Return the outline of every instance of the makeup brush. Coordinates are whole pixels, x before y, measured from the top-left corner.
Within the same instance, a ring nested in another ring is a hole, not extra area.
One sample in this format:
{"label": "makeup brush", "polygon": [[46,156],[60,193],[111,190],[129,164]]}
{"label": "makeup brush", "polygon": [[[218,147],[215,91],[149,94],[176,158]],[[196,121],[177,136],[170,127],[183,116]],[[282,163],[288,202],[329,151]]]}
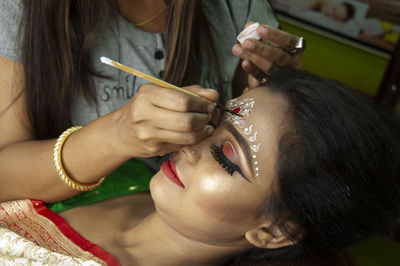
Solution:
{"label": "makeup brush", "polygon": [[[110,59],[106,57],[100,57],[100,61],[103,63],[119,69],[139,77],[145,80],[165,88],[174,89],[179,91],[196,97],[200,97],[200,96],[184,89],[154,77],[124,65],[120,63]],[[213,103],[216,107],[222,111],[225,111],[233,115],[237,116],[242,117],[239,113],[231,110],[226,109],[225,107],[221,106],[216,103]]]}

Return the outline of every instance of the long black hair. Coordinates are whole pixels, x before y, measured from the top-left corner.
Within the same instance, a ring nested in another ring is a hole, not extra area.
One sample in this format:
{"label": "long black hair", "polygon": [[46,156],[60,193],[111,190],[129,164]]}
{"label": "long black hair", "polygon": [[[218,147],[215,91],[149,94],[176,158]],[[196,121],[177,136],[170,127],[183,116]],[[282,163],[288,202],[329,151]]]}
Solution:
{"label": "long black hair", "polygon": [[260,215],[266,213],[272,216],[285,235],[297,243],[293,245],[273,250],[255,248],[244,251],[229,265],[254,265],[250,263],[266,261],[289,260],[303,256],[312,256],[331,255],[354,243],[379,233],[384,233],[398,222],[400,202],[399,178],[400,174],[400,128],[399,123],[363,96],[350,91],[335,81],[327,80],[303,72],[288,68],[281,68],[270,77],[265,88],[282,95],[288,100],[291,107],[288,113],[284,132],[279,139],[278,170],[274,193],[266,201],[260,211]]}

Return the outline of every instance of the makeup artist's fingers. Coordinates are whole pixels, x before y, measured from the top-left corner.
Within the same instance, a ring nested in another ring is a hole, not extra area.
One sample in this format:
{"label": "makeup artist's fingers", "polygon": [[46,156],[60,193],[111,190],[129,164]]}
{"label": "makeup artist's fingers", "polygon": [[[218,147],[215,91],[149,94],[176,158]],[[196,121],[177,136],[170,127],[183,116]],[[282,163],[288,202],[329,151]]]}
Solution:
{"label": "makeup artist's fingers", "polygon": [[212,89],[207,89],[197,85],[193,85],[191,86],[187,86],[182,88],[185,89],[198,95],[212,102],[216,102],[217,101],[219,97],[219,93],[216,90]]}
{"label": "makeup artist's fingers", "polygon": [[155,126],[162,129],[168,130],[172,130],[180,132],[187,132],[196,131],[201,129],[207,125],[210,120],[211,114],[199,113],[194,113],[178,112],[160,108],[156,107],[152,113],[153,114],[144,114],[145,117],[148,116],[147,119],[154,121]]}
{"label": "makeup artist's fingers", "polygon": [[301,49],[297,51],[292,57],[293,59],[292,66],[298,69],[301,69],[302,67],[302,56],[304,52],[304,49]]}
{"label": "makeup artist's fingers", "polygon": [[155,136],[155,138],[164,140],[167,143],[179,145],[193,145],[198,143],[209,136],[213,134],[215,130],[212,126],[207,125],[203,128],[199,130],[190,132],[180,132],[160,129],[155,133],[159,134]]}
{"label": "makeup artist's fingers", "polygon": [[172,152],[180,150],[183,146],[184,145],[180,145],[168,143],[160,143],[158,148],[158,152],[155,153],[159,156],[162,156]]}
{"label": "makeup artist's fingers", "polygon": [[[249,60],[245,59],[247,60],[243,60],[241,64],[243,69],[250,74],[248,78],[248,82],[249,88],[253,88],[258,87],[263,79],[267,78],[267,75],[252,63]],[[269,69],[268,73],[271,73],[276,70],[277,67],[274,65],[272,65],[270,71]]]}
{"label": "makeup artist's fingers", "polygon": [[245,28],[246,28],[255,22],[252,21],[247,21],[244,27]]}
{"label": "makeup artist's fingers", "polygon": [[245,41],[244,46],[247,51],[249,51],[249,55],[255,57],[259,59],[267,58],[275,64],[279,66],[287,66],[291,65],[293,59],[292,55],[285,50],[280,47],[275,46],[251,39]]}
{"label": "makeup artist's fingers", "polygon": [[238,44],[234,46],[233,52],[243,59],[247,59],[254,63],[258,68],[262,69],[264,64],[268,66],[268,65],[275,64],[279,66],[290,66],[293,60],[292,55],[287,52],[281,48],[276,46],[272,46],[268,44],[252,39],[248,39],[241,45]]}
{"label": "makeup artist's fingers", "polygon": [[190,102],[182,102],[179,106],[185,109],[176,109],[177,111],[186,112],[194,112],[209,113],[213,112],[215,107],[214,103],[218,100],[219,95],[217,91],[212,89],[205,89],[198,85],[188,86],[182,88],[186,90],[196,94],[201,97],[196,97],[191,95],[187,98]]}
{"label": "makeup artist's fingers", "polygon": [[[143,97],[154,105],[158,107],[170,110],[181,112],[187,112],[210,113],[213,111],[215,106],[212,102],[201,97],[198,97],[181,92],[176,90],[165,88],[160,87],[156,85],[149,84],[145,84],[138,90],[139,96],[135,98]],[[210,93],[204,91],[203,94],[214,94],[214,92]],[[206,89],[197,89],[199,91]]]}
{"label": "makeup artist's fingers", "polygon": [[280,67],[268,61],[264,60],[264,62],[261,58],[260,62],[259,62],[262,68],[262,69],[259,67],[253,62],[247,59],[246,59],[242,61],[242,68],[247,72],[253,77],[259,81],[260,81],[266,78],[279,68],[277,67]]}
{"label": "makeup artist's fingers", "polygon": [[212,126],[207,126],[203,129],[195,132],[189,133],[176,132],[167,130],[161,130],[157,131],[157,135],[153,135],[154,139],[161,139],[166,142],[160,142],[156,144],[158,145],[149,146],[146,152],[150,154],[157,155],[161,156],[181,149],[186,146],[191,145],[197,144],[205,138],[213,134],[215,130]]}
{"label": "makeup artist's fingers", "polygon": [[[265,25],[260,25],[257,29],[257,33],[261,38],[260,40],[250,39],[245,40],[242,44],[235,44],[232,49],[233,54],[244,60],[242,64],[243,69],[253,76],[256,80],[261,80],[259,71],[263,72],[269,76],[277,68],[283,66],[290,66],[301,69],[301,60],[303,51],[301,50],[294,54],[290,53],[295,47],[297,41],[297,37],[284,31]],[[245,27],[247,27],[253,23],[251,22],[247,22]]]}
{"label": "makeup artist's fingers", "polygon": [[[188,145],[196,143],[213,133],[214,129],[207,125],[210,119],[211,113],[215,107],[213,103],[203,98],[190,95],[175,90],[163,88],[153,84],[144,84],[131,100],[124,106],[113,112],[117,138],[116,144],[117,149],[123,154],[133,157],[148,157],[165,154],[172,151],[171,148],[179,149],[178,145]],[[210,91],[200,88],[191,88],[212,98],[215,97],[215,92]]]}
{"label": "makeup artist's fingers", "polygon": [[304,49],[300,49],[295,53],[289,53],[295,49],[297,41],[298,41],[298,37],[294,35],[279,29],[272,27],[268,25],[260,25],[257,29],[257,33],[261,38],[261,42],[281,49],[287,53],[284,53],[286,59],[289,59],[286,55],[289,54],[290,58],[290,61],[273,62],[277,65],[282,66],[291,66],[296,68],[301,69],[302,64],[301,60]]}
{"label": "makeup artist's fingers", "polygon": [[150,126],[145,123],[140,124],[136,127],[138,135],[136,135],[137,139],[141,144],[140,155],[142,157],[146,157],[158,155],[163,155],[170,152],[175,151],[181,148],[186,145],[193,145],[200,142],[207,137],[214,133],[215,129],[211,126],[207,125],[207,126],[199,130],[190,132],[179,132],[175,131],[156,128],[149,130]]}
{"label": "makeup artist's fingers", "polygon": [[284,50],[288,52],[292,51],[295,47],[297,41],[297,37],[296,36],[282,30],[266,25],[260,25],[257,29],[257,33],[261,38],[263,40],[267,40],[272,42]]}

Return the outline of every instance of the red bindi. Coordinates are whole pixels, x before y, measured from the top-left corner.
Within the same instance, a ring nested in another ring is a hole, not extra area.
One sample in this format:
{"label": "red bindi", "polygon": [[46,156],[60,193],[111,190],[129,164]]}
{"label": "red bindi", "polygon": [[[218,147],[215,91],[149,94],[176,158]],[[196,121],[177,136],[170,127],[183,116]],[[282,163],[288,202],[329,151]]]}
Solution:
{"label": "red bindi", "polygon": [[233,112],[237,114],[239,113],[241,109],[239,108],[241,107],[238,107],[234,109]]}

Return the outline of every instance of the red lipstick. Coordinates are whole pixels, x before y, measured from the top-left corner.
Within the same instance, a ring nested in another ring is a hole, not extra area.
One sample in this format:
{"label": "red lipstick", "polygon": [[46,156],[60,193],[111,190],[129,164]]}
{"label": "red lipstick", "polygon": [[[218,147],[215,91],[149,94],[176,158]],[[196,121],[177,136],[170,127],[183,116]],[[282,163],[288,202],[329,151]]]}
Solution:
{"label": "red lipstick", "polygon": [[170,159],[163,162],[161,166],[161,169],[164,175],[174,183],[179,186],[183,188],[185,188],[184,184],[182,183],[177,174],[176,169],[175,163],[172,160],[172,155]]}

